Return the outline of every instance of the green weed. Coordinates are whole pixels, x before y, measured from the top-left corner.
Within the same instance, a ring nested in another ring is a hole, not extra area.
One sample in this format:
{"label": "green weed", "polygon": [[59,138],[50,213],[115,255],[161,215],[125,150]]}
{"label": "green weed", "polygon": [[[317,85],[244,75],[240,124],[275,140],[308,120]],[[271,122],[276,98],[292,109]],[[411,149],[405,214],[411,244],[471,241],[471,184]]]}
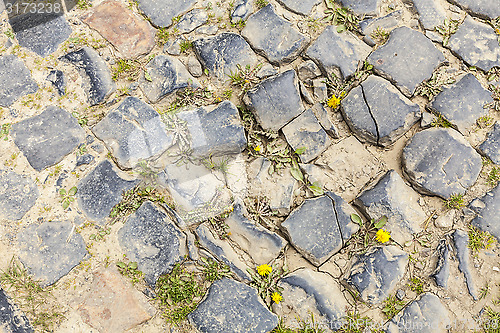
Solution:
{"label": "green weed", "polygon": [[61,200],[62,206],[65,210],[69,207],[71,203],[75,201],[75,196],[77,192],[77,188],[78,187],[74,186],[72,188],[67,191],[65,189],[61,189],[60,188],[59,193]]}
{"label": "green weed", "polygon": [[461,23],[457,20],[449,19],[445,19],[443,23],[435,28],[435,29],[443,38],[443,46],[446,46],[451,36],[452,35],[457,31],[460,24]]}
{"label": "green weed", "polygon": [[121,274],[130,278],[133,284],[141,282],[144,274],[139,269],[138,271],[138,266],[137,262],[131,262],[127,264],[127,263],[120,261],[115,264],[118,268],[118,269]]}
{"label": "green weed", "polygon": [[382,311],[388,319],[391,319],[404,308],[405,304],[405,302],[400,300],[394,295],[393,296],[389,296],[385,301],[384,299],[384,307]]}
{"label": "green weed", "polygon": [[331,0],[326,1],[327,9],[325,12],[326,16],[324,18],[325,21],[330,22],[338,27],[336,29],[339,34],[345,31],[359,31],[359,19],[350,9],[345,7],[341,7]]}
{"label": "green weed", "polygon": [[191,41],[187,40],[182,40],[179,45],[180,45],[180,51],[181,53],[185,53],[186,52],[192,48],[193,44]]}
{"label": "green weed", "polygon": [[469,241],[468,246],[473,252],[478,253],[480,250],[489,249],[495,241],[494,237],[487,232],[479,229],[473,226],[469,226],[468,234],[469,236]]}
{"label": "green weed", "polygon": [[10,123],[5,123],[7,124],[2,124],[0,128],[0,139],[4,138],[2,139],[5,141],[9,140],[8,139],[8,136],[10,131],[11,125]]}
{"label": "green weed", "polygon": [[488,177],[488,183],[489,185],[494,186],[500,181],[500,167],[493,167],[491,171],[489,172]]}
{"label": "green weed", "polygon": [[378,44],[381,45],[386,43],[389,38],[389,32],[388,32],[384,29],[380,27],[377,27],[377,29],[373,31],[370,35],[373,40]]}
{"label": "green weed", "polygon": [[210,283],[214,282],[225,277],[230,278],[232,275],[229,266],[214,260],[210,258],[205,258],[201,257],[200,260],[201,260],[202,272],[204,279]]}
{"label": "green weed", "polygon": [[266,0],[256,0],[255,3],[257,7],[257,9],[261,9],[269,4],[270,3]]}
{"label": "green weed", "polygon": [[465,207],[465,205],[464,194],[452,194],[449,199],[445,201],[445,206],[450,209],[459,209]]}

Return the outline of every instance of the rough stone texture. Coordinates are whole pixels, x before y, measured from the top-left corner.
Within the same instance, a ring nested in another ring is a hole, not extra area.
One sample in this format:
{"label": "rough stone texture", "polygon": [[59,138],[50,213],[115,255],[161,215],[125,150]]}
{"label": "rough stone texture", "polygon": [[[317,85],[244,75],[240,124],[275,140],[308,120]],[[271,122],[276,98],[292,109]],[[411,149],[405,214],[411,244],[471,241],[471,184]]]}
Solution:
{"label": "rough stone texture", "polygon": [[272,4],[269,4],[249,17],[244,28],[241,33],[242,35],[256,51],[263,55],[273,64],[278,65],[291,62],[296,59],[309,42],[310,38],[302,34],[293,26],[293,24],[277,15],[275,12]]}
{"label": "rough stone texture", "polygon": [[278,315],[283,318],[286,326],[294,327],[298,326],[294,314],[298,315],[299,318],[309,318],[313,314],[316,322],[327,322],[329,328],[340,327],[346,314],[346,310],[349,306],[341,290],[339,283],[328,274],[311,270],[307,268],[301,268],[281,279],[278,285],[283,288],[282,296],[283,300],[280,304],[274,306]]}
{"label": "rough stone texture", "polygon": [[12,135],[15,143],[27,159],[30,164],[35,170],[40,171],[58,163],[84,141],[85,137],[85,131],[78,125],[78,120],[65,110],[54,106],[49,106],[40,114],[16,123],[12,125]]}
{"label": "rough stone texture", "polygon": [[225,278],[220,280],[215,281],[211,286],[206,297],[193,312],[188,315],[189,319],[200,332],[207,333],[216,333],[220,332],[235,333],[262,333],[272,331],[278,324],[278,317],[274,314],[270,312],[262,302],[255,289],[244,284]]}
{"label": "rough stone texture", "polygon": [[244,100],[245,104],[252,110],[260,124],[265,129],[277,131],[287,124],[291,120],[303,112],[304,108],[301,101],[296,74],[294,70],[289,70],[263,81],[245,95]]}
{"label": "rough stone texture", "polygon": [[469,243],[469,236],[467,232],[457,229],[453,234],[453,238],[457,256],[459,264],[458,267],[459,269],[464,275],[469,293],[473,298],[474,300],[478,300],[477,290],[474,284],[472,275],[471,271],[472,265],[470,261],[470,253],[468,245]]}
{"label": "rough stone texture", "polygon": [[[445,61],[443,54],[434,46],[430,40],[421,33],[406,27],[401,27],[393,30],[390,35],[388,42],[375,50],[368,58],[368,62],[373,65],[375,69],[383,75],[396,82],[396,83],[406,95],[413,95],[416,88],[422,81],[429,78],[436,67],[440,64]],[[415,49],[414,45],[420,45]]]}
{"label": "rough stone texture", "polygon": [[19,309],[5,293],[3,289],[0,288],[0,331],[4,333],[33,333],[34,330],[25,314]]}
{"label": "rough stone texture", "polygon": [[186,66],[188,70],[193,77],[199,77],[203,75],[203,69],[200,63],[196,57],[194,56],[189,56],[187,60]]}
{"label": "rough stone texture", "polygon": [[376,42],[370,35],[379,28],[387,31],[391,30],[402,23],[403,10],[396,10],[384,16],[364,20],[359,23],[360,28],[363,35],[366,35],[363,39],[367,44],[371,46],[375,46]]}
{"label": "rough stone texture", "polygon": [[21,261],[28,269],[35,279],[40,281],[40,285],[44,287],[52,285],[68,273],[73,268],[78,265],[87,254],[86,245],[82,236],[74,231],[73,225],[70,221],[56,222],[51,221],[40,224],[32,224],[18,234],[19,257]]}
{"label": "rough stone texture", "polygon": [[301,81],[305,81],[316,78],[317,77],[321,75],[321,72],[318,66],[312,60],[308,60],[303,62],[298,66],[297,71],[298,76]]}
{"label": "rough stone texture", "polygon": [[465,9],[476,14],[488,17],[489,18],[494,19],[500,15],[500,3],[496,0],[453,0],[452,2],[456,3]]}
{"label": "rough stone texture", "polygon": [[327,134],[336,139],[340,138],[340,136],[336,127],[332,122],[328,113],[328,112],[324,106],[320,103],[316,103],[310,110],[312,111],[318,120],[321,126],[325,130]]}
{"label": "rough stone texture", "polygon": [[172,143],[173,139],[171,134],[167,132],[158,112],[149,105],[135,97],[127,97],[116,109],[110,112],[96,125],[91,129],[98,139],[103,141],[108,149],[116,159],[120,167],[129,169],[134,167],[138,162],[162,154]]}
{"label": "rough stone texture", "polygon": [[81,303],[77,306],[77,311],[85,323],[102,332],[123,332],[132,328],[150,319],[155,311],[152,306],[148,304],[146,296],[140,292],[124,277],[112,267],[104,269],[102,268],[93,274],[93,280],[90,290],[84,294]]}
{"label": "rough stone texture", "polygon": [[462,24],[461,24],[456,33],[451,36],[449,40],[448,46],[466,62],[470,66],[475,66],[486,71],[495,66],[500,66],[500,50],[498,40],[498,36],[492,27],[486,24],[475,20],[469,16],[467,16]]}
{"label": "rough stone texture", "polygon": [[246,20],[253,10],[252,1],[250,0],[238,0],[234,5],[234,9],[232,13],[231,14],[231,21],[232,23],[236,23],[242,20]]}
{"label": "rough stone texture", "polygon": [[493,129],[488,135],[486,139],[479,147],[480,150],[492,160],[495,164],[500,165],[500,124],[498,121],[493,128]]}
{"label": "rough stone texture", "polygon": [[500,184],[493,189],[484,196],[477,201],[470,205],[471,209],[478,213],[478,216],[473,219],[471,223],[482,230],[487,231],[496,238],[500,241]]}
{"label": "rough stone texture", "polygon": [[198,237],[199,243],[202,247],[206,249],[216,258],[230,267],[231,270],[242,280],[247,282],[252,280],[247,271],[248,267],[238,256],[234,249],[230,246],[228,242],[215,237],[208,227],[202,224],[195,231]]}
{"label": "rough stone texture", "polygon": [[375,16],[377,12],[377,8],[380,1],[381,0],[341,0],[342,4],[358,14],[363,14]]}
{"label": "rough stone texture", "polygon": [[175,26],[180,33],[188,33],[192,31],[202,25],[206,23],[208,19],[208,13],[203,9],[194,9],[183,16],[179,23]]}
{"label": "rough stone texture", "polygon": [[334,70],[339,69],[343,77],[347,77],[355,72],[359,63],[364,61],[371,51],[370,47],[349,32],[337,33],[335,26],[329,25],[323,32],[311,45],[307,50],[305,55],[315,61],[320,67],[325,75],[330,75]]}
{"label": "rough stone texture", "polygon": [[451,259],[450,250],[448,245],[446,239],[441,239],[436,249],[437,260],[435,269],[431,276],[434,280],[437,286],[447,288],[450,272],[450,263]]}
{"label": "rough stone texture", "polygon": [[97,31],[117,49],[124,58],[135,58],[141,55],[146,54],[152,50],[155,44],[155,37],[154,32],[147,21],[132,12],[123,4],[117,1],[111,0],[106,0],[97,6],[88,14],[83,17],[84,22]]}
{"label": "rough stone texture", "polygon": [[434,30],[438,26],[442,25],[444,21],[448,16],[446,11],[441,4],[439,0],[413,0],[413,4],[419,14],[419,19],[423,26],[427,30]]}
{"label": "rough stone texture", "polygon": [[299,155],[300,159],[304,164],[309,162],[321,154],[330,144],[331,140],[326,132],[318,122],[318,120],[310,108],[285,126],[282,130],[288,142],[294,150],[301,148],[306,148],[305,152]]}
{"label": "rough stone texture", "polygon": [[5,55],[0,57],[0,107],[9,107],[22,96],[34,93],[38,90],[38,86],[34,80],[31,77],[30,71],[18,57],[14,55]]}
{"label": "rough stone texture", "polygon": [[425,194],[437,195],[446,199],[455,194],[463,194],[471,186],[476,182],[482,167],[482,162],[481,157],[470,145],[461,134],[452,129],[438,128],[431,128],[418,133],[414,136],[403,150],[403,170],[415,187],[420,191]]}
{"label": "rough stone texture", "polygon": [[189,86],[195,88],[199,87],[201,83],[190,74],[186,68],[178,59],[164,55],[158,55],[148,63],[145,67],[152,81],[150,81],[143,75],[139,80],[141,89],[150,102],[156,103],[164,97],[174,92],[179,89],[185,88]]}
{"label": "rough stone texture", "polygon": [[441,301],[436,295],[427,292],[423,294],[416,300],[412,302],[389,322],[386,332],[391,333],[430,332],[436,332],[444,333],[449,331],[447,327],[452,324],[449,312]]}
{"label": "rough stone texture", "polygon": [[474,125],[479,118],[488,115],[488,109],[483,106],[492,102],[491,92],[481,86],[481,85],[474,75],[469,73],[467,74],[454,84],[448,87],[443,88],[443,91],[437,95],[431,103],[431,107],[453,124],[463,133]]}
{"label": "rough stone texture", "polygon": [[35,203],[39,195],[38,189],[35,183],[30,179],[11,171],[0,170],[0,217],[12,220],[20,220],[31,208]]}
{"label": "rough stone texture", "polygon": [[139,9],[143,11],[147,17],[149,17],[154,25],[160,27],[169,27],[172,23],[172,19],[180,14],[187,12],[196,2],[196,0],[137,0]]}
{"label": "rough stone texture", "polygon": [[408,254],[397,247],[398,246],[386,246],[376,247],[370,250],[365,254],[358,256],[355,260],[346,280],[352,286],[359,292],[362,299],[370,304],[376,304],[381,302],[394,292],[397,284],[404,274],[408,260]]}
{"label": "rough stone texture", "polygon": [[420,107],[401,94],[389,81],[372,75],[357,87],[353,89],[343,101],[341,110],[344,117],[349,126],[359,139],[374,144],[385,146],[391,145],[409,130],[413,125],[419,121],[421,116]]}
{"label": "rough stone texture", "polygon": [[413,235],[422,231],[421,224],[426,220],[426,216],[418,202],[419,196],[412,188],[405,184],[400,175],[395,170],[390,170],[374,187],[362,193],[357,202],[358,207],[364,211],[370,218],[377,220],[383,216],[387,216],[388,220],[383,229],[389,231],[393,239],[400,244],[402,244],[413,239]]}
{"label": "rough stone texture", "polygon": [[211,74],[216,76],[219,80],[226,81],[231,73],[235,73],[238,69],[237,64],[244,68],[248,65],[252,67],[258,64],[258,59],[253,51],[246,41],[240,35],[233,33],[222,33],[212,37],[198,39],[193,42],[193,46],[196,54],[202,64]]}
{"label": "rough stone texture", "polygon": [[98,223],[103,224],[105,218],[108,217],[113,207],[121,201],[123,191],[126,191],[134,187],[138,182],[137,180],[131,181],[121,178],[117,173],[111,162],[105,160],[98,165],[84,178],[80,182],[77,187],[78,191],[76,195],[78,204],[89,220],[97,221]]}
{"label": "rough stone texture", "polygon": [[239,245],[239,247],[251,256],[255,263],[258,265],[266,264],[275,259],[286,245],[286,241],[276,233],[270,231],[256,223],[246,218],[244,214],[244,206],[241,204],[235,204],[234,211],[225,221],[229,228],[230,233],[229,238]]}
{"label": "rough stone texture", "polygon": [[312,10],[313,7],[321,3],[321,1],[319,0],[278,0],[279,3],[287,9],[292,12],[306,16],[310,14]]}
{"label": "rough stone texture", "polygon": [[118,238],[120,245],[125,251],[130,261],[138,263],[138,269],[144,273],[144,279],[149,285],[154,286],[159,276],[170,273],[175,264],[181,262],[187,253],[186,244],[186,236],[178,228],[165,212],[162,211],[150,201],[145,201],[137,211],[130,215],[118,233]]}
{"label": "rough stone texture", "polygon": [[62,57],[62,59],[71,63],[76,67],[83,79],[83,87],[87,95],[89,104],[96,105],[104,102],[107,97],[116,90],[116,85],[111,76],[111,72],[106,63],[99,55],[97,51],[92,48],[85,46],[79,50],[69,53]]}
{"label": "rough stone texture", "polygon": [[52,83],[55,88],[56,88],[59,95],[59,96],[63,96],[66,92],[66,86],[67,82],[66,77],[65,77],[63,72],[59,70],[52,70],[47,77],[47,80]]}
{"label": "rough stone texture", "polygon": [[58,16],[53,19],[26,29],[21,29],[16,26],[22,26],[27,24],[25,22],[16,20],[11,20],[12,27],[15,32],[15,36],[19,43],[19,45],[28,49],[43,57],[53,53],[57,50],[58,46],[68,38],[72,32],[71,28],[64,16]]}

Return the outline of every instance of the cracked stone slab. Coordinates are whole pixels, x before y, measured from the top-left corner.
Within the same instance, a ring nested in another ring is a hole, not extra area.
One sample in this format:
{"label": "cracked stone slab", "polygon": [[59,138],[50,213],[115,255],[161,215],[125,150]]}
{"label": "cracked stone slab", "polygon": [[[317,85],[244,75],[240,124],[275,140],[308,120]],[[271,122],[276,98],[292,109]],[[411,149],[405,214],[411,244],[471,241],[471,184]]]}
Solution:
{"label": "cracked stone slab", "polygon": [[347,276],[346,282],[355,288],[359,293],[362,299],[370,304],[377,304],[381,302],[394,292],[397,285],[404,275],[408,261],[408,254],[396,246],[391,245],[389,246],[382,246],[376,247],[363,254],[356,257],[350,271]]}
{"label": "cracked stone slab", "polygon": [[67,274],[84,259],[88,252],[83,238],[79,233],[75,232],[74,225],[69,221],[55,222],[51,221],[40,224],[32,224],[18,234],[19,257],[21,261],[28,269],[35,279],[39,280],[42,287],[50,286]]}
{"label": "cracked stone slab", "polygon": [[303,15],[306,16],[310,15],[313,8],[315,6],[321,3],[321,0],[278,0],[278,3],[284,7],[288,10],[297,14]]}
{"label": "cracked stone slab", "polygon": [[494,30],[491,26],[473,19],[469,16],[466,16],[465,20],[459,27],[455,34],[451,35],[448,46],[470,66],[475,66],[486,71],[496,66],[500,66],[500,51],[498,37]]}
{"label": "cracked stone slab", "polygon": [[78,120],[68,112],[60,108],[53,106],[49,106],[40,114],[21,121],[12,125],[12,136],[16,145],[27,159],[31,166],[37,171],[41,171],[60,162],[65,156],[69,154],[85,140],[85,132],[82,127],[78,124]]}
{"label": "cracked stone slab", "polygon": [[188,87],[196,88],[200,87],[199,81],[191,75],[184,65],[176,58],[165,55],[156,55],[145,67],[151,81],[147,79],[145,75],[140,77],[139,82],[140,87],[147,99],[153,103],[159,102],[163,97],[167,96],[180,89]]}
{"label": "cracked stone slab", "polygon": [[[400,27],[393,30],[386,44],[381,46],[371,53],[368,58],[368,62],[373,65],[376,70],[389,79],[396,82],[397,86],[408,96],[413,95],[417,86],[423,81],[431,76],[435,68],[445,61],[444,55],[439,51],[427,37],[418,31],[405,27]],[[414,45],[420,45],[416,49]]]}
{"label": "cracked stone slab", "polygon": [[478,148],[486,155],[496,164],[500,165],[500,124],[498,121],[494,126],[492,131],[488,135],[486,139]]}
{"label": "cracked stone slab", "polygon": [[179,22],[175,27],[181,33],[188,33],[194,30],[204,24],[208,21],[208,16],[207,12],[203,9],[193,9],[182,17],[182,18]]}
{"label": "cracked stone slab", "polygon": [[292,69],[262,81],[253,89],[247,92],[244,97],[244,101],[247,106],[255,115],[261,125],[264,129],[277,131],[284,126],[294,118],[301,114],[304,110],[300,95],[297,76],[294,70]]}
{"label": "cracked stone slab", "polygon": [[10,220],[21,220],[26,213],[31,209],[39,196],[39,192],[35,182],[25,176],[16,173],[11,171],[0,170],[0,216]]}
{"label": "cracked stone slab", "polygon": [[318,66],[312,60],[308,60],[303,62],[298,66],[297,71],[298,76],[300,80],[304,82],[305,81],[313,79],[321,75],[321,72]]}
{"label": "cracked stone slab", "polygon": [[0,57],[0,107],[9,107],[18,99],[23,96],[34,93],[38,90],[38,84],[32,79],[30,70],[25,65],[16,55],[4,55]]}
{"label": "cracked stone slab", "polygon": [[114,110],[110,112],[96,125],[92,128],[92,132],[101,140],[102,140],[121,168],[128,169],[133,168],[138,162],[161,154],[169,148],[173,141],[172,135],[166,131],[165,125],[162,121],[159,113],[149,105],[135,97],[126,97]]}
{"label": "cracked stone slab", "polygon": [[377,10],[380,0],[343,0],[340,2],[344,5],[343,6],[347,7],[357,14],[363,14],[371,16],[375,16],[377,14]]}
{"label": "cracked stone slab", "polygon": [[434,30],[438,26],[442,25],[444,21],[448,17],[447,13],[445,9],[442,5],[439,0],[413,0],[413,4],[419,14],[419,19],[423,26],[427,30]]}
{"label": "cracked stone slab", "polygon": [[436,254],[437,258],[436,265],[435,269],[431,276],[434,280],[437,286],[447,288],[450,272],[451,253],[450,248],[447,243],[446,239],[440,240],[436,249]]}
{"label": "cracked stone slab", "polygon": [[330,328],[341,327],[343,323],[342,319],[346,316],[346,310],[349,306],[338,282],[326,273],[314,271],[308,268],[301,268],[281,279],[278,284],[283,290],[282,295],[284,300],[278,304],[273,306],[278,316],[284,319],[285,324],[290,327],[299,327],[299,322],[293,320],[298,315],[299,318],[309,318],[313,314],[316,322],[326,322]]}
{"label": "cracked stone slab", "polygon": [[0,287],[0,329],[5,333],[33,333],[34,330],[27,317],[11,299],[11,298],[6,295],[4,290]]}
{"label": "cracked stone slab", "polygon": [[139,180],[126,180],[119,176],[116,169],[110,161],[104,160],[91,171],[86,177],[81,180],[77,186],[78,190],[76,194],[78,205],[90,221],[96,221],[100,224],[103,224],[106,217],[108,217],[113,207],[121,201],[123,192],[131,189],[138,184]]}
{"label": "cracked stone slab", "polygon": [[268,332],[274,329],[278,324],[278,317],[267,309],[258,295],[257,290],[242,283],[226,278],[214,282],[210,287],[206,297],[188,317],[189,321],[200,331],[204,333],[216,333],[220,332],[235,333],[255,333]]}
{"label": "cracked stone slab", "polygon": [[245,209],[243,205],[239,203],[235,205],[233,212],[225,221],[229,228],[230,233],[229,238],[239,245],[239,247],[251,256],[255,263],[258,265],[266,264],[277,258],[280,252],[284,249],[286,242],[282,237],[275,233],[268,230],[257,223],[246,218],[244,214],[245,213]]}
{"label": "cracked stone slab", "polygon": [[469,11],[478,15],[485,16],[489,18],[494,19],[500,15],[500,5],[498,1],[492,0],[494,1],[486,0],[453,0],[452,2],[457,4],[463,8]]}
{"label": "cracked stone slab", "polygon": [[406,185],[400,175],[394,170],[389,170],[378,182],[375,186],[363,192],[355,202],[358,207],[371,218],[377,220],[383,216],[387,216],[387,222],[383,229],[390,232],[393,239],[400,244],[402,244],[413,239],[413,235],[422,231],[421,225],[426,219],[426,215],[418,202],[419,196],[410,186]]}
{"label": "cracked stone slab", "polygon": [[[326,132],[330,136],[335,139],[341,138],[340,137],[338,130],[332,121],[328,112],[326,108],[320,103],[315,103],[310,109],[318,120],[321,126]],[[326,83],[322,82],[325,88],[325,97],[326,95]]]}
{"label": "cracked stone slab", "polygon": [[151,20],[152,24],[158,27],[169,27],[172,23],[174,18],[181,14],[187,12],[196,2],[196,0],[138,0],[137,2],[140,10]]}
{"label": "cracked stone slab", "polygon": [[375,46],[376,43],[370,35],[379,28],[384,30],[389,31],[398,26],[402,24],[403,18],[403,10],[396,10],[384,16],[380,17],[372,18],[363,20],[359,24],[362,34],[366,36],[362,39],[370,46]]}
{"label": "cracked stone slab", "polygon": [[460,132],[464,133],[472,127],[476,122],[480,118],[488,115],[488,109],[483,106],[493,102],[490,92],[481,85],[474,75],[469,73],[462,77],[459,81],[448,87],[443,88],[443,91],[437,95],[431,103],[430,106],[458,128]]}
{"label": "cracked stone slab", "polygon": [[436,332],[444,333],[449,331],[447,328],[453,324],[450,318],[450,313],[442,302],[439,297],[431,293],[427,292],[419,296],[419,298],[408,305],[389,322],[387,327],[386,332],[390,333],[423,332]]}
{"label": "cracked stone slab", "polygon": [[91,12],[85,15],[82,19],[85,23],[98,32],[118,50],[123,57],[128,58],[134,58],[149,53],[153,48],[155,44],[155,36],[153,30],[147,21],[132,12],[123,4],[117,1],[107,0],[93,8]]}
{"label": "cracked stone slab", "polygon": [[461,134],[454,130],[449,128],[432,128],[416,133],[403,150],[402,164],[404,173],[417,190],[425,194],[437,195],[445,199],[449,198],[454,194],[463,194],[471,186],[475,183],[480,173],[482,166],[482,160],[480,155],[470,145]]}
{"label": "cracked stone slab", "polygon": [[252,1],[250,0],[238,0],[234,5],[234,9],[232,13],[231,14],[231,23],[236,23],[243,20],[244,21],[251,15],[253,10]]}
{"label": "cracked stone slab", "polygon": [[144,273],[144,279],[149,285],[154,286],[157,280],[161,275],[170,273],[176,263],[180,263],[187,254],[186,241],[186,236],[175,224],[166,213],[149,201],[145,201],[138,210],[128,217],[122,228],[118,232],[118,240],[120,245],[125,251],[129,260],[138,264],[138,269]]}
{"label": "cracked stone slab", "polygon": [[197,56],[204,68],[208,69],[209,73],[215,76],[222,81],[226,81],[229,75],[238,71],[237,64],[244,68],[248,65],[254,68],[258,63],[258,58],[248,43],[240,35],[233,33],[221,33],[213,37],[201,38],[194,41],[192,45]]}
{"label": "cracked stone slab", "polygon": [[471,224],[484,231],[488,232],[495,237],[500,241],[500,183],[492,190],[482,197],[473,201],[469,207],[473,210],[478,214],[472,221]]}
{"label": "cracked stone slab", "polygon": [[306,50],[305,56],[313,60],[318,64],[325,75],[329,75],[334,71],[340,70],[342,76],[347,77],[353,74],[357,69],[359,63],[364,61],[371,52],[371,48],[366,44],[355,36],[348,32],[338,33],[335,26],[329,25],[322,33]]}
{"label": "cracked stone slab", "polygon": [[466,282],[467,288],[469,292],[475,301],[479,300],[476,288],[474,283],[472,274],[471,269],[473,266],[470,259],[469,240],[469,236],[467,232],[457,229],[453,234],[453,239],[456,251],[456,255],[459,263],[458,268],[464,275]]}
{"label": "cracked stone slab", "polygon": [[52,84],[56,89],[59,95],[60,96],[61,96],[65,95],[67,82],[66,78],[63,72],[59,70],[52,70],[47,77],[47,80],[52,83]]}
{"label": "cracked stone slab", "polygon": [[402,94],[389,81],[373,75],[368,77],[361,85],[353,89],[343,101],[341,111],[348,125],[360,140],[375,144],[382,146],[388,146],[392,144],[402,136],[415,124],[420,120],[421,116],[420,107],[416,104],[412,102]]}
{"label": "cracked stone slab", "polygon": [[272,4],[269,4],[249,17],[244,28],[241,33],[242,35],[256,51],[264,56],[274,65],[279,65],[291,62],[297,58],[310,41],[309,37],[301,33],[288,21],[276,14]]}
{"label": "cracked stone slab", "polygon": [[64,55],[61,59],[74,65],[83,79],[83,87],[86,93],[89,105],[96,105],[101,103],[116,90],[116,85],[111,76],[111,72],[106,63],[99,55],[97,51],[92,48],[86,46],[78,50]]}

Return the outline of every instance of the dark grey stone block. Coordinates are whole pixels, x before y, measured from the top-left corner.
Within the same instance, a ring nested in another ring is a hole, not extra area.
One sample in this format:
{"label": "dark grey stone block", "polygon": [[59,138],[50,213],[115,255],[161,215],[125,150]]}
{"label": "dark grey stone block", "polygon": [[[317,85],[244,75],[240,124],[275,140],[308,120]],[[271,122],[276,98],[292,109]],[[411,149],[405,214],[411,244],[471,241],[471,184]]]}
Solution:
{"label": "dark grey stone block", "polygon": [[34,80],[32,79],[30,71],[18,57],[14,55],[5,55],[0,57],[0,107],[9,107],[22,96],[34,93],[38,90],[38,86]]}
{"label": "dark grey stone block", "polygon": [[389,31],[401,24],[403,20],[403,10],[396,10],[384,16],[380,17],[372,18],[363,20],[359,24],[362,34],[366,36],[362,39],[370,46],[375,46],[376,42],[373,39],[371,35],[374,32],[379,28],[384,30]]}
{"label": "dark grey stone block", "polygon": [[500,184],[495,187],[495,188],[479,199],[480,204],[474,207],[473,205],[469,206],[479,215],[473,219],[471,223],[475,226],[484,231],[488,232],[495,237],[500,241]]}
{"label": "dark grey stone block", "polygon": [[147,17],[151,19],[152,24],[159,27],[169,27],[172,23],[172,19],[177,16],[188,11],[196,2],[196,0],[138,0],[139,9],[143,11]]}
{"label": "dark grey stone block", "polygon": [[498,1],[482,0],[452,0],[451,2],[455,3],[467,10],[478,15],[492,19],[494,19],[500,16],[500,5]]}
{"label": "dark grey stone block", "polygon": [[26,177],[11,171],[0,170],[0,216],[10,220],[20,220],[31,208],[35,203],[39,195],[38,188],[34,182]]}
{"label": "dark grey stone block", "polygon": [[47,78],[48,81],[51,82],[56,89],[60,97],[66,93],[66,79],[63,72],[59,70],[52,70],[49,74]]}
{"label": "dark grey stone block", "polygon": [[413,3],[416,9],[419,14],[419,19],[423,26],[427,30],[434,30],[438,26],[442,25],[444,21],[448,16],[446,11],[438,0],[413,0]]}
{"label": "dark grey stone block", "polygon": [[342,0],[341,3],[346,7],[347,7],[353,11],[357,14],[363,14],[367,15],[374,16],[377,14],[377,8],[380,1],[381,0]]}
{"label": "dark grey stone block", "polygon": [[237,23],[237,22],[242,20],[246,20],[253,10],[252,1],[250,0],[238,0],[234,5],[234,9],[232,13],[231,14],[231,22],[233,23]]}
{"label": "dark grey stone block", "polygon": [[446,239],[440,240],[436,249],[437,260],[435,269],[431,276],[434,280],[437,286],[447,288],[450,272],[450,263],[451,259],[450,250],[448,245]]}
{"label": "dark grey stone block", "polygon": [[287,9],[292,12],[302,15],[306,16],[310,14],[312,10],[313,7],[321,3],[321,0],[278,0],[279,3]]}
{"label": "dark grey stone block", "polygon": [[457,256],[459,264],[458,267],[459,269],[464,275],[469,293],[473,298],[474,300],[478,300],[477,291],[473,279],[471,271],[472,266],[470,260],[469,240],[469,236],[467,232],[460,230],[456,230],[453,234],[453,238]]}
{"label": "dark grey stone block", "polygon": [[192,31],[200,26],[204,24],[208,21],[208,15],[205,9],[193,9],[182,17],[182,18],[179,22],[175,27],[177,28],[180,33],[188,33]]}
{"label": "dark grey stone block", "polygon": [[78,157],[76,161],[76,167],[83,165],[87,165],[91,164],[94,160],[96,158],[90,154],[85,154],[83,155]]}
{"label": "dark grey stone block", "polygon": [[3,289],[0,288],[0,321],[2,332],[7,333],[33,333],[34,330],[25,314],[19,310],[19,309],[5,293]]}
{"label": "dark grey stone block", "polygon": [[497,122],[493,128],[493,129],[488,135],[486,139],[479,147],[483,153],[489,157],[494,163],[500,165],[500,123]]}

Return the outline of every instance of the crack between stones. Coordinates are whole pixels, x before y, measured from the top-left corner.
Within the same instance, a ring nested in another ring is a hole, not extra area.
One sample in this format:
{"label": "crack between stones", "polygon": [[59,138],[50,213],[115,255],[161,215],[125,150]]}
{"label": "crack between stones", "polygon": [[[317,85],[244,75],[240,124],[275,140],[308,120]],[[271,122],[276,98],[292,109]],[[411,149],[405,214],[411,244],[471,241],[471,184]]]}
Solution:
{"label": "crack between stones", "polygon": [[342,247],[344,247],[346,243],[343,236],[341,227],[339,223],[338,214],[336,208],[335,202],[334,199],[327,194],[326,194],[331,201],[332,205],[335,215],[335,220],[338,227],[342,242]]}
{"label": "crack between stones", "polygon": [[375,119],[365,95],[364,89],[361,83],[360,85],[364,101],[368,109],[370,115],[374,123],[376,129],[377,135],[377,145],[379,145],[380,135],[378,125]]}

